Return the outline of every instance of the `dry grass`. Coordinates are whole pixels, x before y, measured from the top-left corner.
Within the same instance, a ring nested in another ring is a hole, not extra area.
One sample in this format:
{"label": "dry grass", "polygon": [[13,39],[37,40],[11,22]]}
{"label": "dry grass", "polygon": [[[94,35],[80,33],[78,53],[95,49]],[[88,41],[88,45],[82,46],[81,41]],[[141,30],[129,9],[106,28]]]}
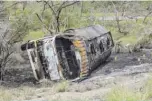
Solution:
{"label": "dry grass", "polygon": [[134,90],[130,89],[125,86],[117,86],[112,89],[109,93],[107,93],[105,97],[106,101],[149,101],[151,100],[148,100],[152,98],[152,78],[149,78],[145,84],[144,83],[143,87],[139,88],[138,90]]}
{"label": "dry grass", "polygon": [[[8,89],[9,88],[0,87],[0,101],[14,101],[29,100],[36,99],[40,97],[42,98],[51,99],[47,101],[61,101],[62,99],[62,97],[55,96],[57,93],[60,94],[62,95],[64,93],[58,93],[59,92],[66,92],[66,93],[71,95],[72,97],[66,99],[69,99],[65,101],[91,101],[90,98],[93,100],[94,100],[94,97],[92,95],[88,95],[92,97],[89,97],[89,99],[85,97],[86,98],[80,99],[72,99],[75,98],[72,92],[71,94],[65,91],[68,91],[69,84],[70,85],[68,81],[62,81],[60,82],[53,85],[55,86],[51,87],[42,87],[38,88],[26,86],[24,86],[16,88],[12,88]],[[124,86],[120,86],[118,85],[113,88],[107,94],[106,93],[104,98],[103,95],[100,99],[102,100],[105,99],[105,101],[148,101],[148,99],[152,98],[152,78],[151,78],[149,79],[148,79],[144,86],[140,89],[134,90],[127,88],[129,87]],[[51,95],[53,96],[50,96]],[[52,98],[53,97],[55,98]]]}
{"label": "dry grass", "polygon": [[152,98],[152,78],[149,78],[145,84],[143,89],[142,89],[145,93],[147,96],[146,95],[147,99],[148,99]]}
{"label": "dry grass", "polygon": [[11,94],[11,90],[2,88],[1,86],[0,89],[0,101],[9,101],[13,99],[13,95]]}
{"label": "dry grass", "polygon": [[55,91],[58,92],[63,92],[67,91],[67,90],[69,86],[69,82],[67,81],[61,81],[61,82],[56,84],[54,87]]}
{"label": "dry grass", "polygon": [[36,94],[34,93],[36,93],[34,88],[29,87],[25,87],[13,88],[4,88],[0,87],[0,101],[5,101],[18,100],[16,101],[21,100],[27,100],[31,99],[32,96]]}
{"label": "dry grass", "polygon": [[67,91],[69,84],[67,81],[64,81],[54,84],[54,86],[52,87],[47,86],[49,85],[44,84],[44,87],[42,84],[40,88],[35,87],[23,86],[16,88],[10,88],[0,87],[0,101],[12,101],[16,100],[14,101],[26,100],[30,100],[39,98],[43,97],[44,98],[48,96],[50,94],[54,94],[58,92],[63,92]]}
{"label": "dry grass", "polygon": [[146,97],[146,94],[144,94],[140,92],[135,92],[131,90],[126,87],[116,87],[114,88],[107,94],[105,99],[107,100],[105,101],[145,101]]}

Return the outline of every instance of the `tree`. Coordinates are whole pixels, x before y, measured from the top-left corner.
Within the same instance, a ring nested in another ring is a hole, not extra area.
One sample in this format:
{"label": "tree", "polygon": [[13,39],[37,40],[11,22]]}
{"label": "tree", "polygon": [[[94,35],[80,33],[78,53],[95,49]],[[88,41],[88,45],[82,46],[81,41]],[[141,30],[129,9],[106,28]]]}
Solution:
{"label": "tree", "polygon": [[1,14],[0,19],[1,19],[0,21],[2,25],[0,27],[1,27],[0,30],[0,80],[3,80],[3,76],[5,75],[5,69],[6,65],[12,61],[11,57],[10,57],[13,53],[15,51],[14,48],[15,43],[22,41],[23,37],[28,33],[28,25],[26,19],[24,19],[23,15],[19,18],[15,19],[15,21],[11,23],[9,21],[8,13],[6,12],[8,8],[11,8],[18,4],[18,1],[16,4],[16,2],[12,4],[11,5],[11,6],[4,7],[6,6],[4,6],[4,2],[2,2],[1,1],[0,6],[2,10],[0,12],[0,16]]}
{"label": "tree", "polygon": [[[117,7],[113,1],[112,0],[112,4],[114,9],[116,19],[117,27],[119,32],[124,34],[125,35],[129,32],[125,31],[122,31],[120,23],[120,16],[124,16],[124,13],[125,11],[124,4],[127,2],[123,1],[125,2],[120,2],[119,7],[117,3]],[[123,13],[121,14],[118,13]]]}
{"label": "tree", "polygon": [[143,23],[145,23],[147,18],[152,14],[152,4],[148,5],[147,9],[146,7],[147,13],[144,18]]}
{"label": "tree", "polygon": [[9,32],[7,29],[5,32],[0,34],[0,80],[3,80],[3,77],[5,73],[5,67],[8,62],[10,62],[11,59],[10,58],[11,54],[13,53],[12,44],[9,43],[10,40],[7,40],[7,36]]}
{"label": "tree", "polygon": [[[60,16],[63,9],[70,6],[75,4],[79,2],[77,1],[65,1],[61,2],[60,0],[60,2],[54,1],[56,2],[50,1],[42,1],[43,3],[43,11],[42,10],[41,17],[37,12],[36,14],[39,19],[43,24],[49,31],[52,35],[53,33],[53,32],[50,28],[50,26],[48,27],[47,28],[43,21],[43,17],[44,15],[43,14],[45,13],[43,13],[48,7],[50,9],[52,13],[53,19],[52,18],[53,24],[55,26],[53,26],[55,30],[55,32],[60,32]],[[41,3],[41,1],[38,1],[38,3]]]}

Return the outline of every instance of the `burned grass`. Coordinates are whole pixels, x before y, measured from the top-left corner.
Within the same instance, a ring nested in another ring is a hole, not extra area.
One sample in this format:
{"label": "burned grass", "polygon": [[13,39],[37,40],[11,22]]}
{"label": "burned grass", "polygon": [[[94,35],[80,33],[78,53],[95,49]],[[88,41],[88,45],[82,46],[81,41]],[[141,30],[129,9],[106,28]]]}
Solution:
{"label": "burned grass", "polygon": [[[109,58],[105,64],[94,70],[89,78],[83,81],[78,83],[70,82],[64,82],[66,81],[60,82],[52,82],[45,80],[41,82],[37,82],[34,78],[32,71],[32,70],[29,64],[19,65],[12,68],[7,68],[7,71],[5,77],[4,82],[2,82],[0,89],[2,97],[4,97],[2,101],[19,100],[46,99],[44,100],[49,101],[55,99],[64,99],[68,100],[73,101],[73,99],[83,99],[88,101],[91,99],[96,99],[97,95],[99,100],[103,100],[103,96],[111,90],[116,85],[122,84],[126,84],[128,88],[128,84],[132,85],[131,87],[135,88],[143,84],[141,83],[146,81],[144,80],[148,80],[145,76],[149,74],[145,72],[142,72],[144,67],[140,64],[149,63],[151,63],[151,51],[147,52],[144,51],[142,52],[130,54],[126,53],[116,54],[112,54],[111,58]],[[137,65],[142,66],[137,69],[142,71],[140,73],[125,75],[118,75],[125,72],[121,72],[123,71],[132,68],[127,66],[134,66],[132,65]],[[132,86],[136,84],[136,87]],[[117,59],[114,58],[117,57]]]}

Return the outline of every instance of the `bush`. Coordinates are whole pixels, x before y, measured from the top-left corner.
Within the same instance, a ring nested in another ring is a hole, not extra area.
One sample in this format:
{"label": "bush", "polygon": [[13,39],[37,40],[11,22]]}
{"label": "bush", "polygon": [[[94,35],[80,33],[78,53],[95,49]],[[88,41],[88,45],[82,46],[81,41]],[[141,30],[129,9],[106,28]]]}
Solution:
{"label": "bush", "polygon": [[69,84],[67,81],[63,81],[61,82],[56,85],[55,86],[55,91],[58,92],[63,92],[67,91]]}
{"label": "bush", "polygon": [[138,49],[139,51],[140,48],[144,48],[149,47],[152,41],[152,35],[150,33],[149,35],[145,35],[140,38],[134,46],[133,50],[136,51]]}
{"label": "bush", "polygon": [[116,41],[118,42],[115,42],[114,50],[117,54],[118,53],[122,52],[123,46],[122,47],[122,42],[120,41]]}

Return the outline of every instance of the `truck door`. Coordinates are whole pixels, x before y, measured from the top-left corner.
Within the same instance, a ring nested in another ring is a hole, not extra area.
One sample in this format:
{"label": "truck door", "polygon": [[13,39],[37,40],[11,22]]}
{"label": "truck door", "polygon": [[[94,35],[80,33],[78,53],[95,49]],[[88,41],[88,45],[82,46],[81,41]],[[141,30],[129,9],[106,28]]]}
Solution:
{"label": "truck door", "polygon": [[47,61],[47,66],[51,81],[52,80],[56,80],[60,79],[60,76],[58,71],[57,60],[58,62],[57,57],[57,56],[54,50],[54,48],[51,40],[50,39],[46,39],[45,41],[44,39],[44,55]]}

